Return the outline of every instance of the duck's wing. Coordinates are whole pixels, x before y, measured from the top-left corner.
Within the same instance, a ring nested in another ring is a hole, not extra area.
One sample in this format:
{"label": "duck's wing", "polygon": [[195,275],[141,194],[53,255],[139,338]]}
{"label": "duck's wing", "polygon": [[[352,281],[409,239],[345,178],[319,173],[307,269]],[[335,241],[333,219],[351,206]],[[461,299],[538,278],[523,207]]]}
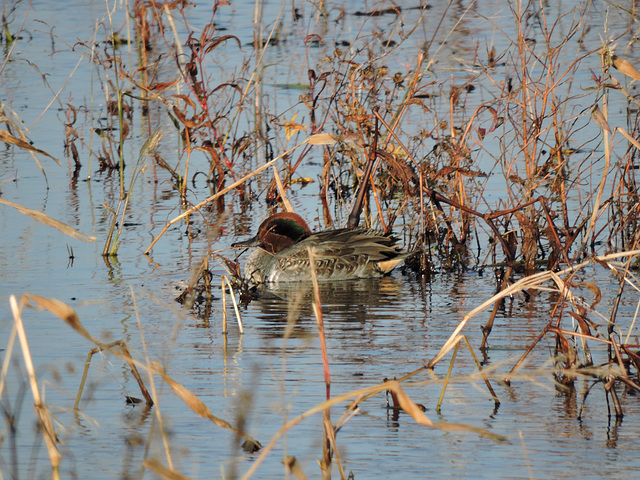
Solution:
{"label": "duck's wing", "polygon": [[396,237],[374,230],[358,228],[356,229],[345,229],[325,231],[313,235],[306,240],[311,244],[315,254],[320,257],[327,256],[335,257],[340,256],[361,255],[366,256],[372,261],[379,261],[394,258],[404,253],[397,244],[398,240]]}
{"label": "duck's wing", "polygon": [[281,252],[282,256],[278,255],[281,269],[295,275],[309,274],[308,270],[309,266],[307,248],[311,248],[315,261],[316,271],[319,277],[337,279],[383,275],[389,272],[405,259],[409,255],[397,246],[398,240],[394,237],[374,230],[362,229],[340,229],[320,232],[312,235],[293,247]]}

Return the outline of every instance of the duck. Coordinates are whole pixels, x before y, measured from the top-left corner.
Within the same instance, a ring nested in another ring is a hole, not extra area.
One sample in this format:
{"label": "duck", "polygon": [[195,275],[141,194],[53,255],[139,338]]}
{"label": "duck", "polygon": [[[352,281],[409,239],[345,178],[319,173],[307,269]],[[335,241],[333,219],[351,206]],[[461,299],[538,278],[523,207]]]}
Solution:
{"label": "duck", "polygon": [[405,252],[397,245],[398,239],[390,234],[367,228],[347,228],[326,230],[314,233],[310,229],[302,217],[292,212],[281,212],[272,215],[261,223],[255,236],[245,241],[234,243],[231,247],[258,247],[248,258],[245,267],[245,279],[250,285],[271,284],[311,280],[308,248],[312,253],[317,277],[319,281],[335,281],[365,278],[381,277],[388,274],[408,257],[409,253]]}

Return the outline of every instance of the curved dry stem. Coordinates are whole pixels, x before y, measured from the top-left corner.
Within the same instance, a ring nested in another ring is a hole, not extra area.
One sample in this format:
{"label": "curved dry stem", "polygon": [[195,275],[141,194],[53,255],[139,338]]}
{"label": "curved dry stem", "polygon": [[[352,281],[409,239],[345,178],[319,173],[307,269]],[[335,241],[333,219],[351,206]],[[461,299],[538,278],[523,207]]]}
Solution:
{"label": "curved dry stem", "polygon": [[397,395],[401,408],[413,418],[417,423],[429,427],[447,431],[458,431],[473,432],[495,441],[507,441],[507,438],[484,429],[468,425],[445,422],[433,422],[425,415],[423,411],[404,391],[397,380],[391,380],[381,384],[349,392],[317,405],[286,423],[263,449],[260,455],[254,462],[250,469],[242,476],[243,480],[249,479],[255,472],[282,436],[293,427],[302,421],[312,416],[323,412],[330,407],[355,398],[374,395],[389,390]]}
{"label": "curved dry stem", "polygon": [[456,345],[458,335],[466,325],[469,320],[494,303],[504,298],[526,289],[543,289],[542,284],[549,280],[553,280],[556,284],[561,295],[569,299],[575,298],[566,286],[561,277],[566,275],[573,274],[584,267],[593,263],[606,263],[610,260],[640,255],[640,250],[633,250],[631,251],[614,253],[607,255],[593,257],[579,264],[567,268],[558,272],[546,271],[525,277],[490,298],[466,314],[448,339],[437,354],[428,362],[427,367],[432,368]]}

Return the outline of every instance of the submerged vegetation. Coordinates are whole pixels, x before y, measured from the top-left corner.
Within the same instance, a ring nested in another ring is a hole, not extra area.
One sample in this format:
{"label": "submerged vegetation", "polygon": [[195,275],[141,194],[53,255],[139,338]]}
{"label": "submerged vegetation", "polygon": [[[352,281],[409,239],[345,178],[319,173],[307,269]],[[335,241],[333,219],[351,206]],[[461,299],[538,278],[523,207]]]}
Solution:
{"label": "submerged vegetation", "polygon": [[[104,201],[104,229],[98,237],[106,264],[116,263],[120,245],[127,242],[129,209],[142,180],[171,184],[173,209],[163,226],[143,226],[149,242],[139,253],[154,263],[154,252],[172,226],[181,226],[190,240],[208,243],[208,252],[176,299],[206,324],[220,309],[231,312],[241,322],[238,298],[246,305],[256,293],[245,282],[236,250],[224,248],[256,227],[262,212],[293,211],[291,196],[300,189],[313,189],[314,224],[321,229],[345,226],[359,191],[364,193],[362,223],[385,232],[396,231],[412,254],[403,271],[416,284],[427,284],[435,275],[472,270],[489,277],[496,294],[465,314],[445,343],[428,352],[416,352],[416,366],[408,362],[407,376],[334,397],[325,340],[321,287],[315,282],[295,300],[312,304],[322,350],[327,395],[313,408],[287,421],[272,439],[253,439],[240,415],[235,421],[220,418],[155,360],[130,354],[125,342],[102,342],[84,329],[76,313],[61,301],[28,295],[10,300],[15,326],[5,347],[0,394],[5,405],[8,363],[18,335],[42,434],[56,478],[62,460],[51,413],[40,393],[20,317],[25,306],[37,306],[53,312],[96,347],[91,354],[107,351],[127,362],[160,426],[162,441],[168,444],[157,403],[157,383],[162,381],[199,416],[231,432],[253,462],[245,477],[253,475],[284,434],[293,435],[299,421],[320,413],[325,435],[319,462],[324,478],[349,475],[340,457],[338,432],[370,397],[388,392],[389,408],[405,412],[420,424],[438,429],[472,431],[500,443],[506,436],[479,427],[431,420],[405,390],[409,380],[444,385],[436,409],[440,411],[461,344],[471,353],[477,373],[456,381],[480,382],[497,407],[496,383],[507,387],[542,340],[553,343],[550,365],[536,365],[552,375],[558,388],[572,389],[578,377],[593,382],[581,399],[583,407],[592,388],[604,389],[611,416],[622,419],[627,402],[640,392],[640,345],[635,314],[621,314],[621,303],[638,304],[640,285],[636,277],[640,252],[639,197],[635,176],[640,134],[638,99],[633,93],[640,76],[628,54],[637,38],[636,11],[612,4],[581,2],[563,12],[539,2],[509,2],[499,16],[485,18],[458,2],[432,8],[431,2],[409,8],[390,2],[372,2],[365,11],[325,2],[285,2],[271,8],[267,22],[264,1],[255,3],[253,39],[231,29],[233,15],[249,15],[231,2],[219,0],[207,11],[211,18],[194,28],[190,2],[133,1],[109,5],[92,38],[56,41],[92,70],[91,98],[69,92],[67,100],[55,94],[72,190],[81,179],[114,179],[118,189]],[[489,347],[496,314],[512,296],[535,297],[540,291],[552,292],[551,318],[538,329],[505,374],[480,361]],[[56,157],[31,137],[18,112],[7,100],[2,106],[1,140],[10,148],[31,152],[45,177],[48,167],[37,158]],[[21,24],[24,2],[4,6],[2,44],[6,56],[0,78],[8,90],[4,73],[26,35]],[[95,241],[60,221],[2,198],[0,202],[80,240]],[[593,43],[595,25],[588,21],[597,7],[627,20],[627,29],[613,31],[601,24],[598,43]],[[145,457],[144,467],[165,478],[179,478],[167,445],[164,458]],[[589,277],[595,269],[610,273],[620,287],[615,298],[603,298],[602,288]],[[481,345],[473,345],[463,333],[467,324],[483,312]],[[418,378],[452,353],[447,375]],[[491,34],[474,37],[469,16],[491,25]],[[283,468],[297,478],[306,478],[295,458],[287,456]],[[10,408],[5,406],[5,449],[15,427]],[[347,404],[347,409],[338,421],[330,417],[331,406]],[[461,52],[450,46],[471,35]],[[235,463],[227,471],[226,478],[240,476]],[[82,386],[73,407],[78,411]]]}

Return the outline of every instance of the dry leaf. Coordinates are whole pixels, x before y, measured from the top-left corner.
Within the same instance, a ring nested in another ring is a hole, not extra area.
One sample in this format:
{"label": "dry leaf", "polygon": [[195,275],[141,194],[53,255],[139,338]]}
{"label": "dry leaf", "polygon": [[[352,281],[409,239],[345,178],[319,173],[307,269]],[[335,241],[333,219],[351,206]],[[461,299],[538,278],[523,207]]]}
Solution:
{"label": "dry leaf", "polygon": [[526,185],[526,181],[515,174],[511,174],[513,175],[509,175],[508,178],[511,182],[524,186]]}
{"label": "dry leaf", "polygon": [[401,408],[415,420],[419,424],[431,427],[435,424],[427,417],[419,406],[408,397],[397,382],[390,383],[390,389],[394,394],[394,401],[397,400]]}
{"label": "dry leaf", "polygon": [[163,465],[156,459],[147,459],[143,461],[143,466],[147,468],[153,472],[157,475],[165,479],[170,480],[188,480],[189,477],[183,475],[170,468]]}
{"label": "dry leaf", "polygon": [[298,480],[307,480],[307,477],[304,472],[300,464],[295,457],[291,456],[285,456],[283,463],[284,463],[286,470]]}
{"label": "dry leaf", "polygon": [[187,95],[175,94],[173,96],[182,100],[188,105],[192,107],[195,110],[196,107],[194,101],[188,96]]}
{"label": "dry leaf", "polygon": [[[25,298],[34,302],[44,309],[48,310],[62,319],[69,324],[75,329],[79,323],[78,317],[75,311],[69,306],[63,302],[57,299],[37,296],[29,294],[24,294]],[[34,306],[30,304],[30,306]]]}
{"label": "dry leaf", "polygon": [[495,67],[497,62],[496,57],[496,51],[494,46],[492,46],[489,52],[488,59],[488,63],[490,68],[494,68]]}
{"label": "dry leaf", "polygon": [[149,90],[157,91],[161,91],[171,87],[175,85],[178,81],[175,81],[171,82],[159,82],[150,86],[149,85]]}
{"label": "dry leaf", "polygon": [[91,336],[81,323],[77,314],[74,309],[58,299],[38,296],[31,294],[26,294],[22,297],[26,300],[27,305],[33,308],[38,306],[49,311],[60,318],[78,333],[90,341],[97,344],[97,340]]}
{"label": "dry leaf", "polygon": [[415,193],[415,187],[412,186],[418,184],[418,177],[413,169],[397,155],[392,154],[378,149],[378,156],[383,159],[389,172],[395,181],[399,181],[407,194],[414,195]]}
{"label": "dry leaf", "polygon": [[310,145],[334,145],[340,141],[340,136],[335,134],[329,133],[321,133],[310,136],[307,141]]}
{"label": "dry leaf", "polygon": [[164,380],[178,397],[190,408],[197,414],[202,417],[208,419],[218,426],[224,428],[228,429],[234,432],[253,443],[258,449],[261,448],[261,444],[246,434],[239,431],[226,421],[217,417],[212,414],[207,406],[193,393],[181,384],[173,380],[164,370],[159,364],[154,362],[152,366],[154,371],[160,374]]}
{"label": "dry leaf", "polygon": [[590,306],[590,310],[593,310],[601,301],[602,296],[600,288],[595,284],[591,282],[582,282],[577,285],[589,289],[594,295],[594,299]]}
{"label": "dry leaf", "polygon": [[492,439],[495,441],[507,441],[505,437],[483,429],[467,425],[445,422],[440,422],[434,423],[426,416],[418,404],[417,404],[403,391],[398,382],[389,382],[389,390],[395,392],[398,401],[402,409],[412,417],[419,424],[448,431],[471,431]]}
{"label": "dry leaf", "polygon": [[66,224],[52,218],[42,212],[30,209],[0,198],[0,203],[3,203],[14,208],[23,214],[30,216],[43,223],[59,230],[66,235],[87,242],[97,241],[95,236],[88,236],[79,232],[72,227]]}
{"label": "dry leaf", "polygon": [[464,176],[474,177],[483,176],[488,176],[483,172],[459,167],[449,166],[444,166],[436,173],[436,177],[440,177],[454,173],[457,173]]}
{"label": "dry leaf", "polygon": [[640,150],[640,143],[634,138],[624,129],[620,127],[616,127],[616,131],[617,130],[631,143],[639,150]]}
{"label": "dry leaf", "polygon": [[290,121],[284,122],[285,136],[288,141],[296,132],[302,131],[306,131],[306,127],[298,123],[295,123],[295,119],[297,116],[297,112]]}
{"label": "dry leaf", "polygon": [[300,184],[303,186],[305,186],[309,184],[314,183],[313,179],[309,177],[297,177],[299,178],[294,178],[290,180],[291,185]]}
{"label": "dry leaf", "polygon": [[577,312],[569,311],[568,314],[575,319],[578,323],[580,328],[580,332],[584,335],[591,336],[592,334],[590,329],[585,315]]}
{"label": "dry leaf", "polygon": [[418,105],[422,107],[423,109],[428,110],[428,108],[420,98],[415,97],[411,97],[405,101],[404,105]]}
{"label": "dry leaf", "polygon": [[15,145],[20,148],[44,155],[50,158],[56,162],[60,167],[61,164],[56,158],[44,151],[34,147],[28,143],[23,140],[16,137],[12,135],[7,131],[3,129],[0,129],[0,141],[4,141],[6,143]]}
{"label": "dry leaf", "polygon": [[225,428],[233,429],[229,423],[223,420],[217,418],[212,415],[208,407],[193,393],[181,384],[175,381],[162,370],[159,372],[164,380],[181,400],[199,416],[210,419],[216,424]]}
{"label": "dry leaf", "polygon": [[591,112],[591,116],[594,121],[604,130],[610,133],[612,132],[610,127],[604,115],[597,105],[595,105]]}
{"label": "dry leaf", "polygon": [[612,59],[613,65],[617,70],[626,75],[636,80],[640,80],[640,73],[627,61],[613,54]]}

